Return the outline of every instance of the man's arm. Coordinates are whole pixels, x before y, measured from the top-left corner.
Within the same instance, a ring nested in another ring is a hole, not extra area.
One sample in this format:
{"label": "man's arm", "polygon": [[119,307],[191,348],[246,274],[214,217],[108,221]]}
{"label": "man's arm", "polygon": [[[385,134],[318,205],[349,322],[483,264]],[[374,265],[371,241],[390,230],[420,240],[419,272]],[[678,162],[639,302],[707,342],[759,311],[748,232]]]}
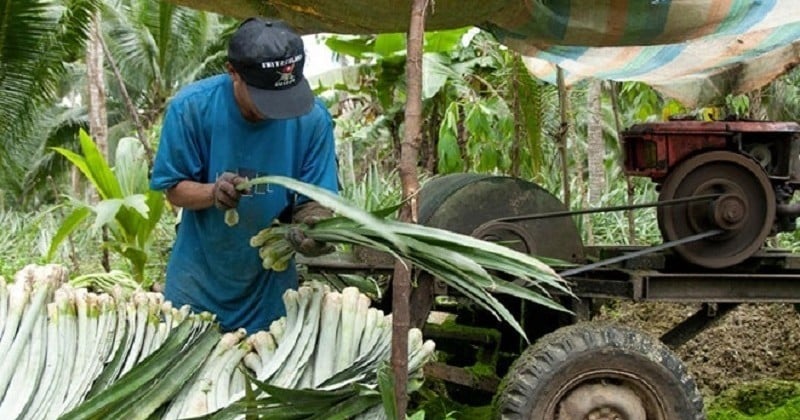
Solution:
{"label": "man's arm", "polygon": [[246,181],[246,179],[230,172],[226,172],[217,178],[216,182],[212,184],[207,184],[189,180],[183,180],[166,190],[167,198],[173,205],[193,210],[200,210],[208,208],[213,205],[222,210],[236,208],[243,192],[248,194],[249,190],[241,191],[236,190],[236,186]]}
{"label": "man's arm", "polygon": [[185,180],[166,190],[166,196],[170,203],[176,206],[192,210],[202,210],[210,207],[215,204],[214,195],[214,184],[208,184]]}

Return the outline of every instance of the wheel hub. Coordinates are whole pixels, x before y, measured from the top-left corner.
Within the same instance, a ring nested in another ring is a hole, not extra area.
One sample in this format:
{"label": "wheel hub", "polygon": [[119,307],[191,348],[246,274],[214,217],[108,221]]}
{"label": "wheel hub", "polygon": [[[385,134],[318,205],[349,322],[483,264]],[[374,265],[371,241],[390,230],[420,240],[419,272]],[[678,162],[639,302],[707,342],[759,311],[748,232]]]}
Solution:
{"label": "wheel hub", "polygon": [[518,224],[513,223],[489,221],[476,228],[470,235],[482,240],[504,244],[522,253],[533,255],[537,253],[534,239],[531,233]]}
{"label": "wheel hub", "polygon": [[605,383],[581,385],[571,392],[559,403],[557,420],[646,420],[646,411],[641,399],[634,391],[627,387]]}
{"label": "wheel hub", "polygon": [[605,407],[594,410],[585,417],[589,420],[625,420],[622,416],[616,409],[609,407]]}
{"label": "wheel hub", "polygon": [[727,230],[737,230],[741,228],[745,221],[748,213],[748,205],[746,200],[738,194],[728,194],[719,198],[714,206],[713,219],[716,225],[721,228]]}

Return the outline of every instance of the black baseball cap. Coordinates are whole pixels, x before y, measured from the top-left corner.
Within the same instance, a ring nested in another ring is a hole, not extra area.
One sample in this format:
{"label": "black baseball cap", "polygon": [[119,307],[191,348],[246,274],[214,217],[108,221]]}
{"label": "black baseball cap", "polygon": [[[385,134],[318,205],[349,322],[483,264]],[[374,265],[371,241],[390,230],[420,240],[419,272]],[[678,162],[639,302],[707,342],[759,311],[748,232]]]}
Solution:
{"label": "black baseball cap", "polygon": [[241,23],[229,42],[228,51],[228,60],[236,71],[246,83],[251,98],[261,114],[270,119],[282,119],[296,117],[310,112],[314,102],[314,95],[303,73],[305,53],[303,40],[285,22],[265,20],[258,18],[250,18]]}

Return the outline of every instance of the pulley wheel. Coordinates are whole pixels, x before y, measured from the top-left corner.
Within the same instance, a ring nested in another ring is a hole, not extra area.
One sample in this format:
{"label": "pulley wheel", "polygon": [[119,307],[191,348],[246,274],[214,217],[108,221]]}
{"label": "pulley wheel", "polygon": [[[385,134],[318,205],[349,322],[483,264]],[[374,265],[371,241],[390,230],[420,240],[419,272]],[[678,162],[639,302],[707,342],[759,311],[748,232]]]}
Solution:
{"label": "pulley wheel", "polygon": [[744,155],[726,151],[712,151],[692,157],[678,165],[667,177],[662,185],[659,201],[713,194],[720,194],[716,199],[659,207],[657,213],[658,224],[664,240],[671,241],[716,229],[723,230],[721,234],[675,247],[676,252],[689,262],[707,268],[724,268],[740,263],[760,249],[772,229],[776,211],[776,200],[772,186],[763,168]]}
{"label": "pulley wheel", "polygon": [[582,262],[584,253],[581,238],[571,216],[510,222],[497,222],[496,219],[512,216],[546,213],[566,210],[565,206],[554,196],[536,184],[513,177],[461,173],[445,175],[427,182],[421,190],[418,223],[505,244],[521,252],[572,262]]}

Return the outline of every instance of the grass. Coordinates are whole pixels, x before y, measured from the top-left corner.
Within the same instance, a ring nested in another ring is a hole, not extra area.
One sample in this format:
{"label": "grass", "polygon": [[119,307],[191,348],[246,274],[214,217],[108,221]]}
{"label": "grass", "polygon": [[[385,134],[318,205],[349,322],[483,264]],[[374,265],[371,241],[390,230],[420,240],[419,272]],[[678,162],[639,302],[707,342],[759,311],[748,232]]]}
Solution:
{"label": "grass", "polygon": [[0,212],[0,224],[3,228],[0,232],[0,275],[10,279],[14,273],[27,264],[43,262],[49,244],[49,240],[57,226],[58,218],[53,209],[49,208],[35,212],[23,213],[7,210]]}
{"label": "grass", "polygon": [[[71,240],[63,244],[50,262],[45,259],[52,238],[63,218],[58,206],[48,206],[35,211],[21,212],[10,210],[0,210],[0,224],[3,228],[0,232],[0,274],[10,280],[15,273],[28,264],[58,263],[68,268],[72,277],[83,274],[102,272],[102,244],[99,234],[88,229],[79,229],[72,235]],[[155,232],[156,239],[154,248],[157,255],[151,255],[150,262],[146,268],[146,276],[155,281],[163,281],[168,253],[174,239],[174,225],[175,217],[170,213],[163,216]],[[126,261],[112,253],[109,255],[111,268],[130,271]]]}
{"label": "grass", "polygon": [[800,418],[800,383],[776,380],[767,380],[743,384],[725,392],[708,403],[708,420],[791,420]]}

